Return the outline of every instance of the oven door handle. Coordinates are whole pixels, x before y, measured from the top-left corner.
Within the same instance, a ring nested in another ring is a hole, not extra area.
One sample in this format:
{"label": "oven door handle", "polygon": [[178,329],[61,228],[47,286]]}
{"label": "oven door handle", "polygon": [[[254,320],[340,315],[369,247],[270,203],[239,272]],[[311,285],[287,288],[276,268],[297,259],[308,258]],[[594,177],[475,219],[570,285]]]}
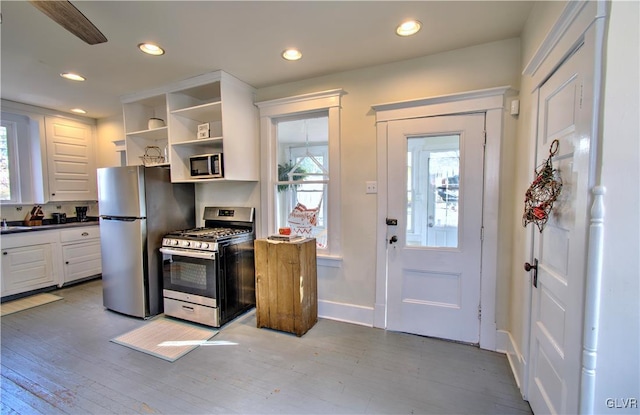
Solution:
{"label": "oven door handle", "polygon": [[188,251],[184,250],[177,250],[163,247],[159,249],[161,253],[169,255],[173,255],[186,257],[202,259],[213,260],[215,259],[215,252]]}

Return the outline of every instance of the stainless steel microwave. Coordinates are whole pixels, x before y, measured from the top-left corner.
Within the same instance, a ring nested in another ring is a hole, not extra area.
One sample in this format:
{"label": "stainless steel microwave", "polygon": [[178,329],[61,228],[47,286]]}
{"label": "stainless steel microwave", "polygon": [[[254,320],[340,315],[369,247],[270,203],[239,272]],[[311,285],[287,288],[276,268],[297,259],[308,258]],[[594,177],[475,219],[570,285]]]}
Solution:
{"label": "stainless steel microwave", "polygon": [[213,154],[207,154],[195,155],[190,157],[190,176],[193,178],[223,178],[223,162],[222,153],[215,153]]}

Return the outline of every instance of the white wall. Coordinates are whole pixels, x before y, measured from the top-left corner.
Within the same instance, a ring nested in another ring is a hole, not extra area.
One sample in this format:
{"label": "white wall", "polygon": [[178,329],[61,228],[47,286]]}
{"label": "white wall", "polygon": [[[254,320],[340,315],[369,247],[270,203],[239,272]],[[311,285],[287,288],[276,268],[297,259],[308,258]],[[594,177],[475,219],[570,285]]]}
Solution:
{"label": "white wall", "polygon": [[97,120],[98,149],[97,162],[97,167],[107,167],[120,166],[121,162],[120,153],[116,152],[116,147],[113,142],[120,140],[125,140],[123,115],[122,112],[110,117]]}
{"label": "white wall", "polygon": [[[601,296],[601,315],[598,347],[596,391],[594,408],[596,413],[639,413],[640,399],[640,219],[640,144],[639,116],[640,112],[640,67],[639,62],[640,40],[640,2],[613,1],[606,47],[606,72],[604,94],[603,144],[602,151],[602,171],[601,180],[606,189],[605,201],[603,274]],[[636,405],[625,409],[623,399],[636,398]],[[608,398],[617,400],[609,403],[613,408],[607,405]]]}
{"label": "white wall", "polygon": [[[375,115],[371,108],[373,104],[414,99],[508,85],[518,89],[519,85],[520,51],[519,39],[510,39],[411,60],[330,75],[292,83],[264,88],[257,91],[257,101],[261,101],[338,88],[344,89],[346,93],[342,98],[341,123],[341,158],[342,190],[341,201],[343,230],[343,262],[341,268],[319,268],[318,299],[333,302],[352,308],[359,317],[370,313],[370,321],[358,321],[365,324],[372,324],[375,295],[375,271],[376,195],[365,194],[365,181],[381,179],[376,177],[376,140]],[[498,301],[498,324],[504,326],[506,322],[508,296],[504,295]],[[506,276],[502,274],[497,282],[500,287],[508,287]]]}

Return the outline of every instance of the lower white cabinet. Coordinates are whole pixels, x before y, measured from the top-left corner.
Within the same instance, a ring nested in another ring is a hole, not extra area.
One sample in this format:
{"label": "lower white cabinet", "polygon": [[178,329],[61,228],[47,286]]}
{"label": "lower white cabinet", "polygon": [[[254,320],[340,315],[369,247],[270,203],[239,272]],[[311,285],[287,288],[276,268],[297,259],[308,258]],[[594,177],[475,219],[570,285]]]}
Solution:
{"label": "lower white cabinet", "polygon": [[99,225],[80,226],[63,229],[42,230],[2,235],[0,241],[2,255],[0,259],[1,263],[0,296],[4,297],[39,289],[63,285],[76,281],[101,274],[101,254]]}
{"label": "lower white cabinet", "polygon": [[61,230],[60,239],[62,248],[63,264],[63,279],[62,284],[65,284],[96,275],[102,273],[101,264],[101,252],[99,226],[92,226]]}
{"label": "lower white cabinet", "polygon": [[59,278],[59,263],[56,259],[56,255],[59,250],[58,231],[43,231],[2,236],[2,261],[1,296],[3,297],[33,290],[57,285]]}

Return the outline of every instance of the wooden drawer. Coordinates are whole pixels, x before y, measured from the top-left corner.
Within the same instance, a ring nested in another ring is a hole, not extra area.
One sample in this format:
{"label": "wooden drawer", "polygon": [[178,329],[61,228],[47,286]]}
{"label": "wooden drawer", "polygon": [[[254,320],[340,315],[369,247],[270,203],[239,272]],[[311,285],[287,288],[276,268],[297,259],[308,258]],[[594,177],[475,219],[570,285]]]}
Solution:
{"label": "wooden drawer", "polygon": [[100,230],[99,226],[87,226],[85,227],[77,227],[70,229],[65,229],[60,231],[60,240],[63,244],[70,242],[78,242],[83,240],[94,239],[100,239]]}

